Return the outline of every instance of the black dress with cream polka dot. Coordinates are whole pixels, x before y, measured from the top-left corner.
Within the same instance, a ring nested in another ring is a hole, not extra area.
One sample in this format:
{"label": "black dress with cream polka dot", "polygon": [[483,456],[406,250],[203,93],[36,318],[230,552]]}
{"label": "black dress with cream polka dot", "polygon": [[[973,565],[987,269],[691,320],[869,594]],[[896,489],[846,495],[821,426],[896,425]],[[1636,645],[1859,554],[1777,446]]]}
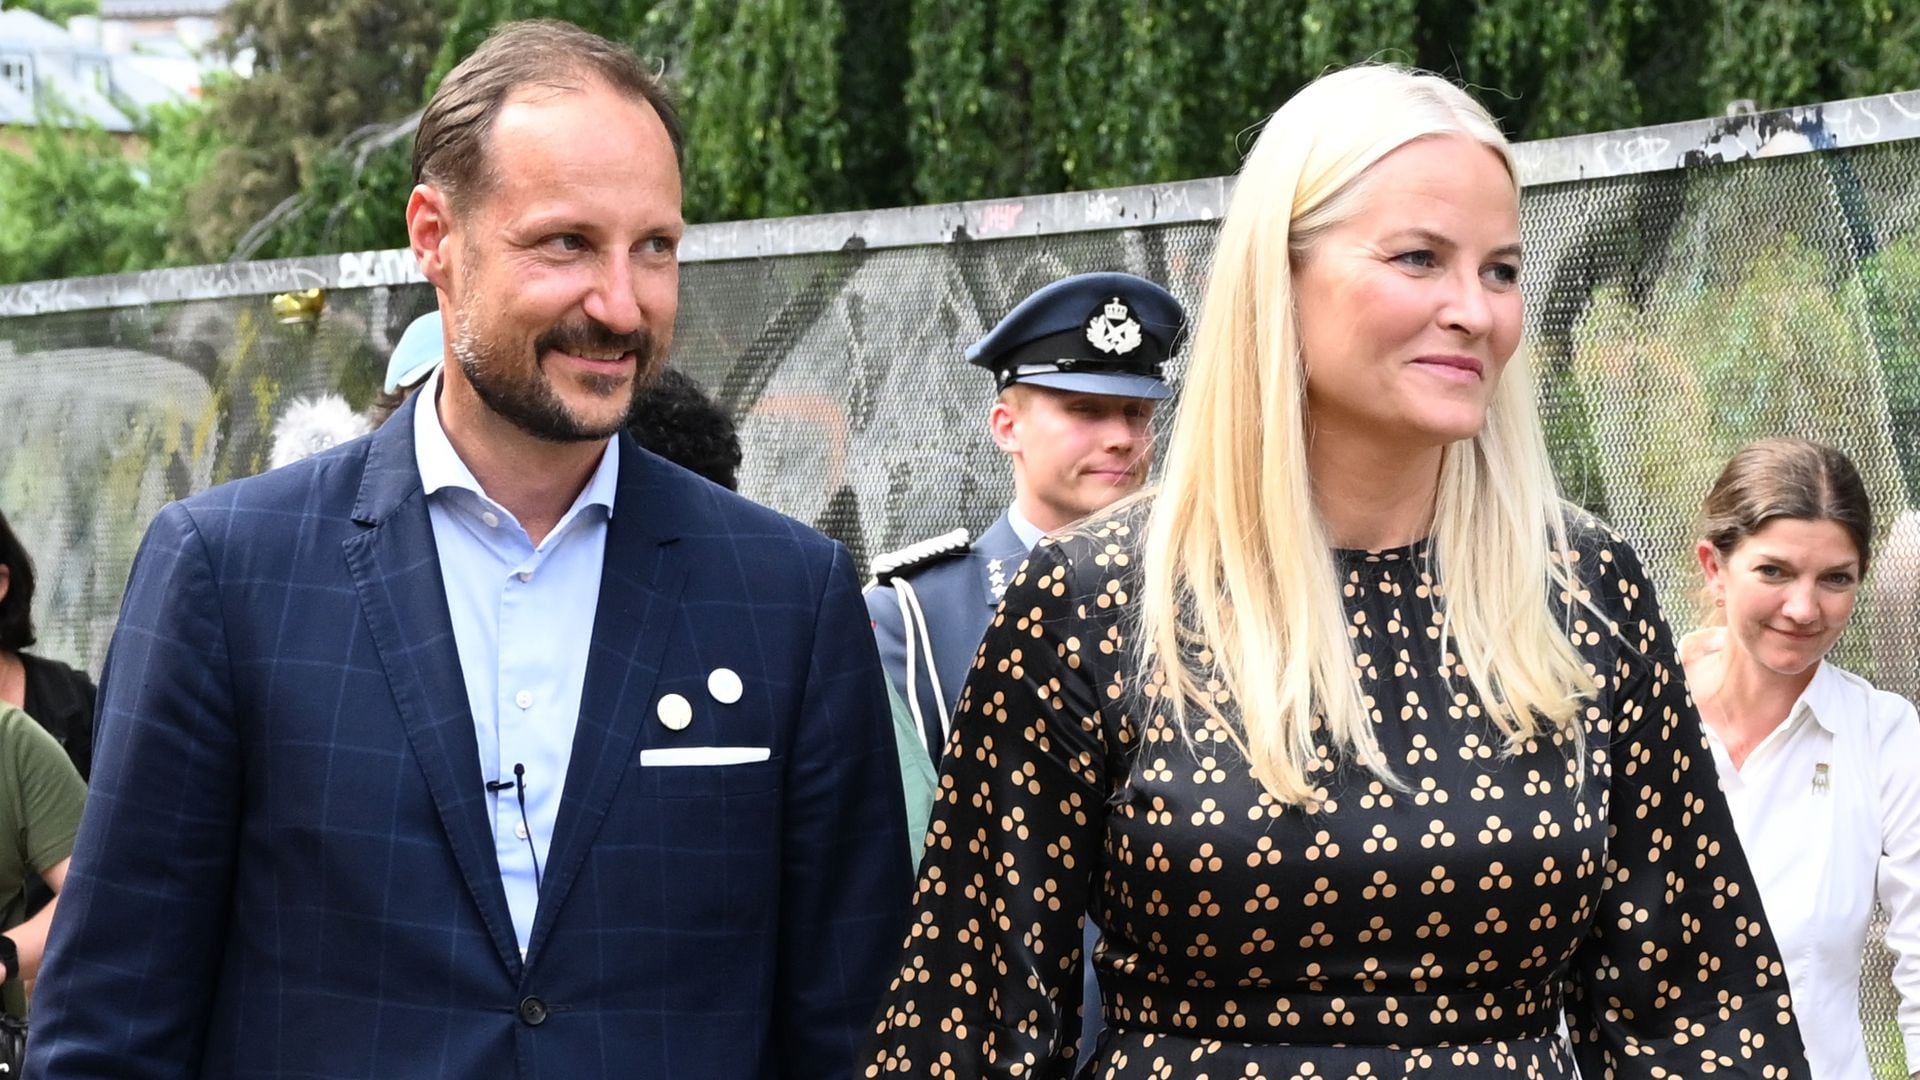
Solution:
{"label": "black dress with cream polka dot", "polygon": [[[1630,548],[1594,522],[1576,524],[1572,567],[1585,604],[1555,598],[1600,688],[1583,709],[1584,741],[1545,735],[1509,754],[1440,646],[1440,597],[1425,547],[1336,553],[1361,681],[1380,745],[1400,786],[1324,750],[1312,774],[1320,799],[1310,808],[1275,805],[1222,732],[1199,721],[1189,743],[1135,677],[1130,629],[1142,516],[1138,508],[1036,549],[987,633],[954,723],[900,974],[887,990],[860,1073],[867,1077],[1353,1080],[1420,1075],[1475,1078],[1802,1077],[1807,1073],[1783,973],[1650,584]],[[1104,930],[1096,962],[1108,1022],[1093,1061],[1076,1064],[1081,918],[1090,912]]]}

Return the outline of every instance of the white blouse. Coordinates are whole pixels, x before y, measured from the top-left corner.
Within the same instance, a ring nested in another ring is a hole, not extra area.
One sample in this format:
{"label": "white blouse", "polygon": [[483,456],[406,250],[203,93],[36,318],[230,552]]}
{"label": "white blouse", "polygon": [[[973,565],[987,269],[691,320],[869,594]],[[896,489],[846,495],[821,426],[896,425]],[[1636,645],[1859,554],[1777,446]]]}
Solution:
{"label": "white blouse", "polygon": [[1783,722],[1735,769],[1721,740],[1707,729],[1720,780],[1785,965],[1814,1080],[1870,1080],[1858,1003],[1861,968],[1868,926],[1876,895],[1891,915],[1885,940],[1896,956],[1893,978],[1900,999],[1898,1018],[1909,1069],[1920,1068],[1920,720],[1912,704],[1824,661]]}

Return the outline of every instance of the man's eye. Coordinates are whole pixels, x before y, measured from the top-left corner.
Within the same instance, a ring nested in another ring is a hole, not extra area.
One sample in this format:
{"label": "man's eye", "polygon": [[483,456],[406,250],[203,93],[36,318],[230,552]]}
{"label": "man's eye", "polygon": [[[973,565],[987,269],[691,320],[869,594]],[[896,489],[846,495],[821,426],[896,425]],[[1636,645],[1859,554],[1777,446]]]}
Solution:
{"label": "man's eye", "polygon": [[578,234],[558,234],[550,239],[550,243],[561,250],[569,252],[578,252],[586,249],[586,241]]}

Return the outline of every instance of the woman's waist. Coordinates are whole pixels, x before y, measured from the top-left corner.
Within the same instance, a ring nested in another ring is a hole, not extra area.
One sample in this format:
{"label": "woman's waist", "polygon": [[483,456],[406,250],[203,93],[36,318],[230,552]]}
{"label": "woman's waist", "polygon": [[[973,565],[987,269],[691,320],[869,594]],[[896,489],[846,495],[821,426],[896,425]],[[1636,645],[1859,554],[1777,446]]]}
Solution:
{"label": "woman's waist", "polygon": [[1363,988],[1355,992],[1335,992],[1301,985],[1219,986],[1160,984],[1103,970],[1100,975],[1104,1015],[1116,1027],[1231,1041],[1326,1046],[1426,1047],[1534,1038],[1554,1033],[1561,1017],[1562,1002],[1558,984],[1494,987]]}

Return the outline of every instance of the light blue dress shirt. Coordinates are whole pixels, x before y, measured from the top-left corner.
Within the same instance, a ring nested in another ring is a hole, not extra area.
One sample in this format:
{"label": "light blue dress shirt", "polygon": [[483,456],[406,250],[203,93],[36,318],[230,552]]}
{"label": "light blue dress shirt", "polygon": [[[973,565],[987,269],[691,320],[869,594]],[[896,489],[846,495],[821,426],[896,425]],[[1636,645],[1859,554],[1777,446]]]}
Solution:
{"label": "light blue dress shirt", "polygon": [[1023,515],[1016,503],[1009,506],[1007,513],[1010,527],[1030,552],[1047,534]]}
{"label": "light blue dress shirt", "polygon": [[606,538],[617,483],[618,453],[610,440],[598,467],[565,515],[537,547],[515,517],[487,495],[449,441],[438,418],[437,397],[442,378],[437,372],[423,389],[414,415],[416,452],[479,751],[477,786],[493,780],[511,785],[488,794],[498,862],[519,948],[526,953],[567,773],[581,702],[598,600]]}

